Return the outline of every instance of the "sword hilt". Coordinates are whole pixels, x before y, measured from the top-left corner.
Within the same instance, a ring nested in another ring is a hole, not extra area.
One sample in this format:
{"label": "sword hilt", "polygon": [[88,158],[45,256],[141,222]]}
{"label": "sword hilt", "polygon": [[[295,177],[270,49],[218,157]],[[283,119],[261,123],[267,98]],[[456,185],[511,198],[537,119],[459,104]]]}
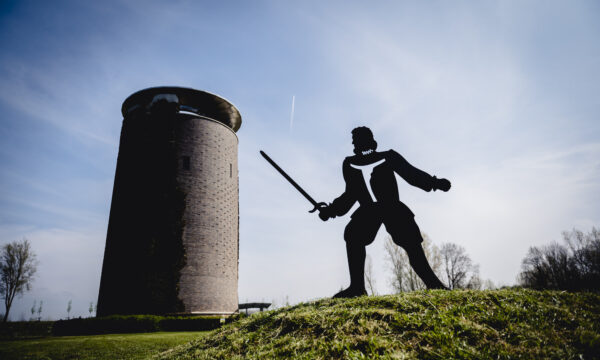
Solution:
{"label": "sword hilt", "polygon": [[328,205],[324,202],[320,202],[315,204],[313,209],[309,211],[309,213],[313,213],[318,210],[327,206]]}

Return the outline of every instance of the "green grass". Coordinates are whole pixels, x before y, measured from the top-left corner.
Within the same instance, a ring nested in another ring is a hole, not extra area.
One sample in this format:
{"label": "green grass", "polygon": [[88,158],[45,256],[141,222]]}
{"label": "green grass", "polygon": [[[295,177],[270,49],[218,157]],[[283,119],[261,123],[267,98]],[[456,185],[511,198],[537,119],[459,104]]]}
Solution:
{"label": "green grass", "polygon": [[600,294],[521,290],[499,290],[495,291],[423,291],[391,296],[363,297],[352,299],[327,299],[243,317],[217,330],[206,332],[172,332],[64,337],[50,337],[26,340],[0,341],[0,359],[135,359],[156,358],[165,360],[174,359],[267,359],[272,358],[324,359],[600,359]]}
{"label": "green grass", "polygon": [[600,294],[521,290],[475,291],[435,291],[415,292],[392,296],[364,297],[346,300],[328,299],[257,314],[227,325],[188,344],[181,345],[161,354],[159,359],[258,359],[281,358],[312,359],[584,359],[600,359]]}
{"label": "green grass", "polygon": [[0,341],[0,359],[7,360],[20,359],[43,360],[72,359],[84,360],[93,359],[145,359],[173,347],[204,336],[209,332],[157,332],[157,333],[80,336],[50,337],[25,340]]}

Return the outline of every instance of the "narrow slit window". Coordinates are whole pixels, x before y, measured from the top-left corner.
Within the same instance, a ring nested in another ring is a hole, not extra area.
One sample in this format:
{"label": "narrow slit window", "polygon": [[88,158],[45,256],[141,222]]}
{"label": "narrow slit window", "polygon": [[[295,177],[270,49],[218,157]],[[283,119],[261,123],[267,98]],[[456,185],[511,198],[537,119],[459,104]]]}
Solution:
{"label": "narrow slit window", "polygon": [[190,170],[190,157],[188,156],[183,156],[182,159],[182,168],[185,170]]}
{"label": "narrow slit window", "polygon": [[230,174],[230,178],[232,178],[232,165],[230,162],[230,168],[229,166]]}

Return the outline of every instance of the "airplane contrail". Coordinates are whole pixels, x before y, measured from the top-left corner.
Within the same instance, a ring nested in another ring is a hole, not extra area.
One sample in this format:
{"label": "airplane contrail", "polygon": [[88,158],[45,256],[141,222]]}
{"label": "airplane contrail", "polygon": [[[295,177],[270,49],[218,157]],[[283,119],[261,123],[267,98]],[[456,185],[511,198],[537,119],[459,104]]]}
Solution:
{"label": "airplane contrail", "polygon": [[292,103],[290,119],[290,131],[292,130],[293,126],[294,115],[295,101],[295,94],[292,98]]}

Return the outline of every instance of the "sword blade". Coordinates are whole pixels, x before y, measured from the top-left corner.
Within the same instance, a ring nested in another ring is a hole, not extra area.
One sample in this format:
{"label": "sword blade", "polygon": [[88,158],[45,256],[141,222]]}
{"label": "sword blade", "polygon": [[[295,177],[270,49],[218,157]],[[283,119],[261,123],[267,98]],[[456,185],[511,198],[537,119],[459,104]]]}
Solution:
{"label": "sword blade", "polygon": [[317,208],[319,204],[303,189],[282,169],[264,152],[261,149],[260,153],[274,168],[304,196],[311,204]]}

